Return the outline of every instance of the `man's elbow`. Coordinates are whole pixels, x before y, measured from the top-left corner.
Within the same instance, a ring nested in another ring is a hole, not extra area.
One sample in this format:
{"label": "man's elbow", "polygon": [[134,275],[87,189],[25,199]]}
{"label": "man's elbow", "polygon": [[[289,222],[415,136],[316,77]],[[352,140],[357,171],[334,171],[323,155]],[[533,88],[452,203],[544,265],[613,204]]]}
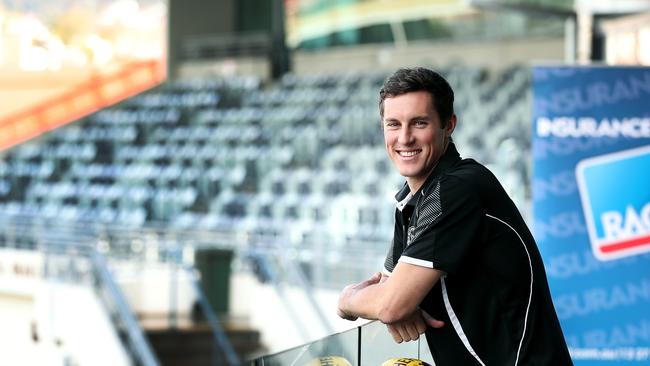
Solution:
{"label": "man's elbow", "polygon": [[402,306],[392,306],[385,306],[381,308],[378,314],[378,318],[382,323],[386,324],[390,324],[398,322],[404,319],[416,309],[408,309]]}

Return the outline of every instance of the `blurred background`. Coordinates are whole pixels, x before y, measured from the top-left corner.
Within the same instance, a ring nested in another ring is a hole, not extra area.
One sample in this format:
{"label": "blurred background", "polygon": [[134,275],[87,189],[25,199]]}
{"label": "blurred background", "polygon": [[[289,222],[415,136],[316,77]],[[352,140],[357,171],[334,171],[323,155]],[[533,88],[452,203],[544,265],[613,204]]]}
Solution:
{"label": "blurred background", "polygon": [[453,137],[462,155],[486,164],[498,177],[526,219],[531,222],[531,64],[650,65],[650,2],[643,0],[125,0],[5,0],[0,3],[0,322],[0,365],[174,365],[235,364],[302,345],[360,325],[336,319],[338,290],[381,269],[393,230],[394,194],[403,182],[385,156],[377,106],[378,91],[384,79],[398,67],[422,65],[436,69],[448,79],[456,93],[455,109],[460,122]]}

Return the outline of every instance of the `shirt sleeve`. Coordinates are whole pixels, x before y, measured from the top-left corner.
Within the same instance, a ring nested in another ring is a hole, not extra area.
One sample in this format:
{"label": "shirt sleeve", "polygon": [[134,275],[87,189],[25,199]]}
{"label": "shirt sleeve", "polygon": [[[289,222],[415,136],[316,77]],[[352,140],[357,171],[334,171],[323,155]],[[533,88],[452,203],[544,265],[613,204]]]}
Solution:
{"label": "shirt sleeve", "polygon": [[484,216],[478,196],[467,183],[452,177],[445,177],[433,187],[430,192],[426,192],[418,209],[417,221],[409,227],[407,246],[398,261],[441,270],[450,273],[456,273],[462,266],[464,260],[472,248],[480,243],[480,233]]}

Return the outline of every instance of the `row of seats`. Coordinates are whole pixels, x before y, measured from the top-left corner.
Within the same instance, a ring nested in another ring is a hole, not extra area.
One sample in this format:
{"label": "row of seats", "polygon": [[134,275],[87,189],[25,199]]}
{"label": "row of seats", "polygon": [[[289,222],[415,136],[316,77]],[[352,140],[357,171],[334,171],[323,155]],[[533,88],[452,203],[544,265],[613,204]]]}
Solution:
{"label": "row of seats", "polygon": [[0,203],[0,211],[3,216],[14,217],[37,217],[45,219],[49,219],[59,224],[65,224],[66,222],[87,223],[98,223],[123,226],[129,228],[140,227],[147,223],[147,215],[146,210],[139,208],[128,210],[111,208],[106,206],[100,207],[80,207],[76,205],[55,202],[43,204],[23,202],[25,203],[7,202],[9,203]]}
{"label": "row of seats", "polygon": [[383,72],[378,72],[374,73],[370,72],[366,73],[350,72],[342,72],[338,74],[316,73],[308,75],[285,74],[279,82],[279,86],[284,89],[305,88],[316,88],[320,89],[340,86],[344,87],[353,88],[363,84],[378,85],[382,84],[387,75]]}
{"label": "row of seats", "polygon": [[0,161],[0,166],[5,165],[10,161],[14,164],[14,170],[22,163],[28,162],[31,160],[45,160],[46,158],[62,160],[63,159],[70,159],[88,161],[94,159],[97,155],[97,145],[90,142],[79,142],[65,141],[58,143],[48,143],[44,140],[37,142],[32,141],[24,144],[19,147],[12,149],[11,156],[17,159],[5,159],[3,165]]}
{"label": "row of seats", "polygon": [[[93,213],[119,224],[126,218],[133,218],[129,225],[164,222],[178,228],[243,229],[285,232],[289,226],[297,238],[309,238],[322,231],[332,236],[387,240],[391,233],[393,195],[404,181],[391,167],[384,150],[377,106],[377,93],[386,75],[379,73],[345,73],[338,75],[286,75],[279,82],[266,86],[254,78],[179,81],[169,83],[10,150],[0,159],[0,212],[39,214],[39,210],[71,220],[83,220]],[[489,75],[482,69],[455,66],[443,70],[456,92],[456,111],[460,121],[453,138],[463,156],[475,158],[492,168],[521,207],[526,207],[530,166],[527,158],[530,136],[530,97],[528,69],[515,67],[496,75]]]}
{"label": "row of seats", "polygon": [[5,162],[0,162],[0,177],[4,177],[8,178],[15,177],[32,177],[36,178],[47,179],[53,175],[55,166],[52,162],[44,162],[40,163],[25,161],[17,161],[9,163]]}
{"label": "row of seats", "polygon": [[[172,108],[165,105],[159,108],[143,107],[135,110],[124,108],[118,108],[101,111],[89,117],[92,122],[101,125],[115,125],[124,126],[122,125],[132,126],[138,124],[156,124],[154,125],[165,124],[176,125],[181,120],[181,110],[177,108]],[[67,134],[66,128],[56,133]],[[67,136],[61,136],[64,138]]]}
{"label": "row of seats", "polygon": [[70,126],[72,128],[62,129],[59,138],[62,141],[76,142],[89,141],[110,141],[118,143],[131,143],[135,141],[138,135],[138,131],[136,127],[131,125],[126,125],[124,126],[112,126],[108,127],[102,126],[93,126],[85,128],[80,128],[77,126]]}

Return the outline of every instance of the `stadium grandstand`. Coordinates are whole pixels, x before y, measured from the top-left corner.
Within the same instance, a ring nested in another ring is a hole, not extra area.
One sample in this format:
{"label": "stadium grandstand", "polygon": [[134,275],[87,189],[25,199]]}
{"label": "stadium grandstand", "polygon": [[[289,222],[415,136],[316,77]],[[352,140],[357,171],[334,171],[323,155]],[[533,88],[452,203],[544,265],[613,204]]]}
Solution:
{"label": "stadium grandstand", "polygon": [[340,355],[353,365],[377,365],[395,356],[420,358],[434,364],[425,343],[394,344],[382,323],[339,320],[335,310],[340,289],[381,269],[393,233],[394,195],[403,182],[386,157],[378,110],[378,92],[386,77],[399,67],[420,65],[434,68],[448,79],[456,94],[455,111],[460,122],[452,138],[463,155],[478,160],[495,173],[527,221],[532,224],[532,64],[650,65],[650,3],[642,0],[391,0],[302,1],[298,0],[60,0],[50,1],[4,0],[0,8],[0,324],[0,365],[306,365],[317,357]]}

